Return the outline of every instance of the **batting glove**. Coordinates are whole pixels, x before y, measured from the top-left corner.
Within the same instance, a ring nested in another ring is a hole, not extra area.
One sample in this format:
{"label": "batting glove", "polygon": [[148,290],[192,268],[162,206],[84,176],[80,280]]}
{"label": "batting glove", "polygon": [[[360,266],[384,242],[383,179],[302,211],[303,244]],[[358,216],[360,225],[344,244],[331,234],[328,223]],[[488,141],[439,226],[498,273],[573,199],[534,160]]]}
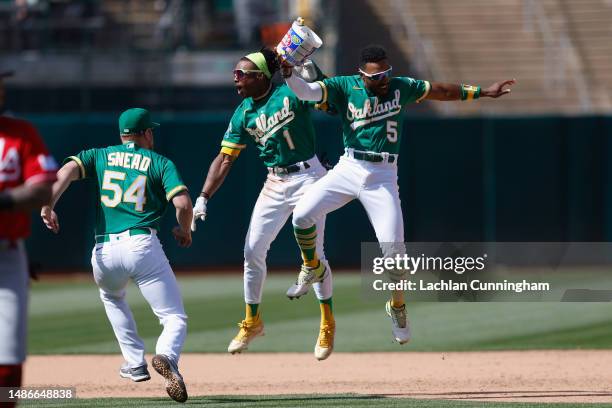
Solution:
{"label": "batting glove", "polygon": [[196,230],[196,222],[199,218],[202,221],[204,221],[206,217],[207,207],[206,208],[207,200],[205,197],[199,196],[196,201],[193,210],[193,220],[191,226],[191,230],[195,232]]}

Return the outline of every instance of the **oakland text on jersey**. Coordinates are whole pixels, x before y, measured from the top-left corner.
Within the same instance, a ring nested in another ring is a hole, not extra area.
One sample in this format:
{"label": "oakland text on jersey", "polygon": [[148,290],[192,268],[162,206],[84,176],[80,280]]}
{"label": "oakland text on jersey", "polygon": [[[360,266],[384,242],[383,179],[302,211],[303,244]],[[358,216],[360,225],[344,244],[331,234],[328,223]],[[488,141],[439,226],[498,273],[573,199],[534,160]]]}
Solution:
{"label": "oakland text on jersey", "polygon": [[107,165],[110,166],[122,167],[128,169],[135,169],[146,173],[148,169],[151,162],[150,158],[137,153],[123,152],[110,152],[107,156]]}
{"label": "oakland text on jersey", "polygon": [[[397,114],[401,111],[402,107],[400,103],[400,98],[401,94],[399,89],[396,89],[394,93],[394,97],[391,101],[387,101],[381,104],[378,97],[374,97],[374,103],[373,107],[369,98],[365,100],[362,108],[358,108],[350,102],[348,103],[348,107],[346,115],[349,121],[354,121],[350,126],[353,130],[361,126],[363,126],[375,121],[378,121]],[[355,121],[355,119],[365,119]]]}
{"label": "oakland text on jersey", "polygon": [[289,99],[286,95],[283,99],[283,107],[268,117],[264,112],[255,119],[256,128],[254,129],[246,127],[246,131],[252,136],[254,137],[257,143],[265,144],[267,139],[281,128],[291,122],[295,117],[295,113],[290,108],[290,103]]}

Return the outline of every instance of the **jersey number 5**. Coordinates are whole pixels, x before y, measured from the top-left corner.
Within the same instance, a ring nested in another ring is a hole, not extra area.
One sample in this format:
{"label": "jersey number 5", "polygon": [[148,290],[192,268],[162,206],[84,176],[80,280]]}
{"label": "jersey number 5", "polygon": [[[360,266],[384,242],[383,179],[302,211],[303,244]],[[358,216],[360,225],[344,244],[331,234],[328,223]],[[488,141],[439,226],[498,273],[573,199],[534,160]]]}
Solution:
{"label": "jersey number 5", "polygon": [[398,122],[389,120],[388,122],[387,120],[387,137],[388,141],[392,143],[396,143],[398,138],[397,127],[397,123]]}
{"label": "jersey number 5", "polygon": [[127,173],[108,170],[104,171],[102,190],[107,190],[112,192],[112,197],[107,195],[101,194],[101,202],[107,207],[115,207],[122,202],[135,204],[135,210],[141,213],[144,209],[144,205],[146,201],[145,191],[146,187],[146,176],[140,175],[135,179],[124,193],[120,185],[114,182],[115,180],[124,181]]}

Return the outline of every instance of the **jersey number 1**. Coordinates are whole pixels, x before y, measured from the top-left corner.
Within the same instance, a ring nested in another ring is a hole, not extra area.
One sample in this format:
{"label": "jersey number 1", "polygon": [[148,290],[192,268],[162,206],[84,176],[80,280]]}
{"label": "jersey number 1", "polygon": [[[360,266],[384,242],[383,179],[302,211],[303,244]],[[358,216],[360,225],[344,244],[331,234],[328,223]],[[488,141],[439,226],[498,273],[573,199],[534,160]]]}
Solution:
{"label": "jersey number 1", "polygon": [[124,193],[120,185],[114,182],[114,180],[124,181],[127,173],[108,170],[104,171],[102,190],[107,190],[112,192],[112,197],[107,195],[101,195],[101,202],[108,207],[115,207],[122,202],[131,203],[135,203],[135,211],[142,212],[144,209],[144,205],[146,201],[145,191],[146,187],[146,176],[140,175],[135,179]]}

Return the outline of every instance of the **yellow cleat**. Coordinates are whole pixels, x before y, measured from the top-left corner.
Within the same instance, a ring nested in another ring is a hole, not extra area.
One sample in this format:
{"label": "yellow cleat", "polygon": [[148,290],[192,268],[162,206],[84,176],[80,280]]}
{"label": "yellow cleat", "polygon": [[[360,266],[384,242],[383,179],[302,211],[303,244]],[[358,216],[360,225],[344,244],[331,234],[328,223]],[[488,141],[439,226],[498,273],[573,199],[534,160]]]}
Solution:
{"label": "yellow cleat", "polygon": [[335,322],[325,324],[321,325],[320,330],[319,336],[314,350],[314,354],[318,361],[324,360],[328,358],[331,354],[333,350],[334,345],[335,327]]}
{"label": "yellow cleat", "polygon": [[240,329],[237,335],[230,343],[228,347],[228,352],[232,354],[238,353],[247,350],[249,343],[258,336],[264,336],[264,328],[263,321],[259,318],[255,319],[246,319],[239,323],[238,325]]}

